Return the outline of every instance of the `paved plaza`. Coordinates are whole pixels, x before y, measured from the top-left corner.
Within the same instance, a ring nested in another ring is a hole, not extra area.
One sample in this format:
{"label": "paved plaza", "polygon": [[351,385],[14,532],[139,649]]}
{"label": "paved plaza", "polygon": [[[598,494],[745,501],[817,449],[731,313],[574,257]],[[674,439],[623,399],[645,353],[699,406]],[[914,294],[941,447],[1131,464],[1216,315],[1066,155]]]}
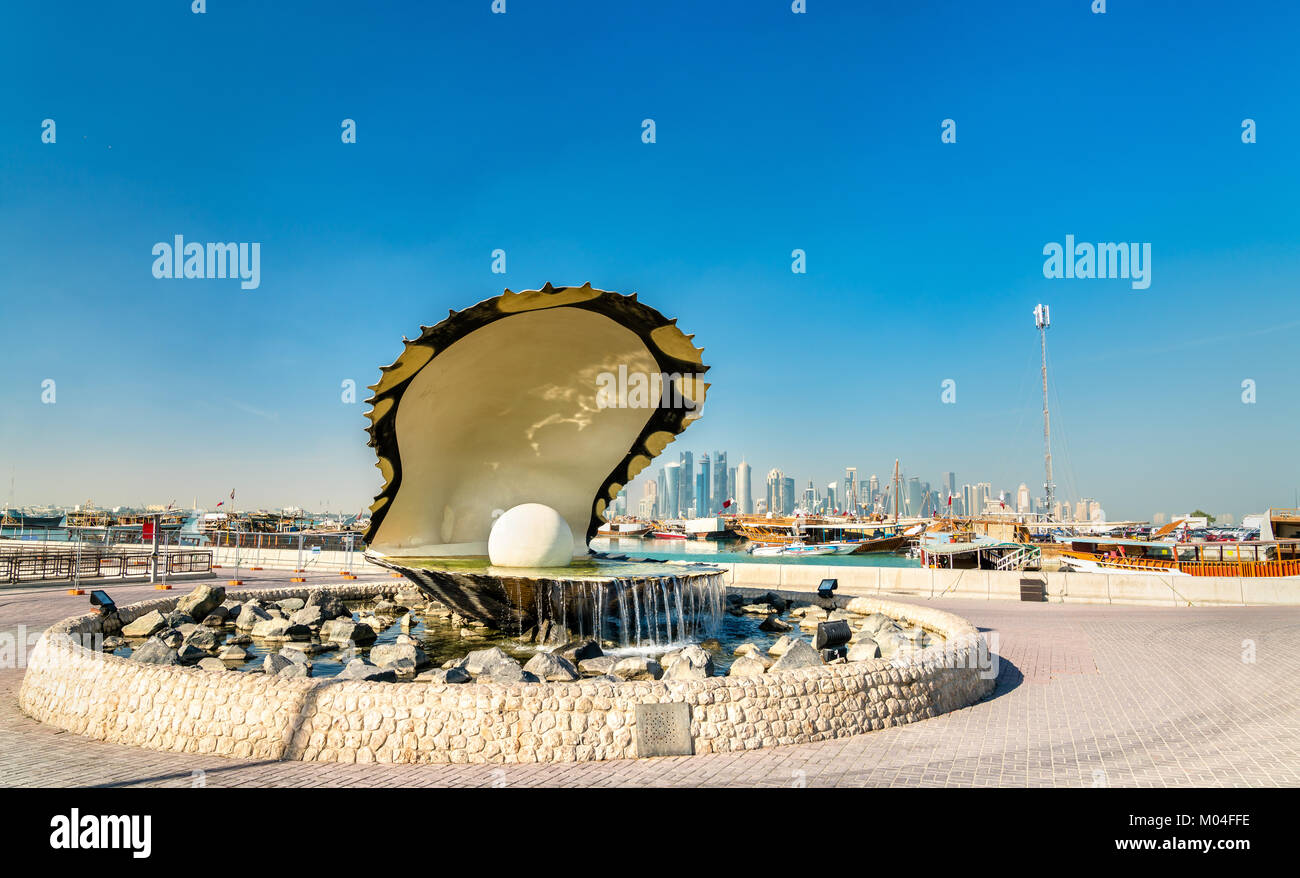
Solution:
{"label": "paved plaza", "polygon": [[[98,742],[34,722],[16,707],[23,668],[0,668],[0,786],[605,786],[1074,786],[1300,786],[1300,607],[1198,608],[1126,607],[900,598],[958,613],[986,631],[1000,660],[997,689],[983,702],[938,718],[850,738],[740,753],[558,765],[381,765],[248,761],[157,752]],[[65,587],[17,588],[0,588],[0,633],[38,632],[58,619],[88,611],[88,598],[69,596]],[[149,585],[109,585],[114,600],[123,605],[159,596]],[[248,588],[290,585],[285,571],[245,573]],[[338,577],[315,574],[308,583],[339,582]]]}

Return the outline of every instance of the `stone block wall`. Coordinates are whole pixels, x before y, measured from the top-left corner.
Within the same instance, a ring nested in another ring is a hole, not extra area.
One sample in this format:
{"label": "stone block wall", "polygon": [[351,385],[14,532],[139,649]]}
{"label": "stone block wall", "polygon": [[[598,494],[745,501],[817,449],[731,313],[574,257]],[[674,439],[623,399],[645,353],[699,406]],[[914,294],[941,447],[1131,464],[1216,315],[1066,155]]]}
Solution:
{"label": "stone block wall", "polygon": [[[882,659],[741,677],[687,681],[490,684],[389,683],[318,678],[275,678],[253,673],[143,664],[87,649],[81,638],[99,632],[99,616],[70,617],[48,630],[32,653],[19,697],[20,707],[33,718],[95,739],[167,751],[263,759],[405,763],[509,763],[599,760],[636,757],[636,704],[677,701],[691,705],[691,730],[696,754],[821,741],[920,720],[968,705],[987,695],[994,685],[982,636],[967,621],[946,612],[880,598],[859,598],[858,611],[883,613],[943,635],[945,643],[914,654],[905,663]],[[329,587],[345,601],[393,594],[394,582]],[[173,596],[120,608],[124,623],[154,609],[170,610],[178,600]],[[302,588],[232,592],[233,599],[306,597]]]}

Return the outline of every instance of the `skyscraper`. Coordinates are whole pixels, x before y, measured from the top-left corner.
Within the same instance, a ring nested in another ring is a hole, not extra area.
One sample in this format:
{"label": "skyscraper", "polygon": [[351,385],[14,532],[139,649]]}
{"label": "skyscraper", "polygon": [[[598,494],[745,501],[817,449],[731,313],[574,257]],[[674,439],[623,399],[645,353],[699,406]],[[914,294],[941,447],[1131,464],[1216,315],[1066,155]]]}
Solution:
{"label": "skyscraper", "polygon": [[734,494],[741,514],[754,514],[754,500],[752,490],[752,477],[751,466],[743,459],[736,469],[736,484]]}
{"label": "skyscraper", "polygon": [[714,514],[720,511],[723,503],[730,497],[727,487],[728,468],[726,451],[715,451],[712,459],[713,479],[713,486],[711,492],[711,506],[708,514]]}
{"label": "skyscraper", "polygon": [[696,480],[695,500],[696,512],[696,517],[705,517],[712,514],[714,510],[711,498],[711,463],[709,455],[705,452],[699,460],[699,468]]}
{"label": "skyscraper", "polygon": [[694,483],[695,479],[693,454],[689,450],[681,453],[679,460],[681,467],[680,475],[681,483],[681,490],[679,500],[680,513],[684,515],[694,500]]}
{"label": "skyscraper", "polygon": [[[841,508],[837,503],[837,498],[836,494],[837,488],[836,482],[833,481],[827,484],[827,502],[828,510],[833,512]],[[809,485],[809,490],[812,491],[812,483],[810,480]]]}
{"label": "skyscraper", "polygon": [[947,497],[950,496],[956,497],[957,493],[955,481],[955,473],[951,471],[946,473],[945,479],[947,494],[943,499],[943,505],[946,505]]}
{"label": "skyscraper", "polygon": [[795,507],[795,481],[793,477],[785,477],[782,482],[782,514],[787,516],[793,514]]}
{"label": "skyscraper", "polygon": [[658,500],[658,481],[649,481],[645,486],[641,507],[643,517],[653,517],[657,516]]}
{"label": "skyscraper", "polygon": [[781,500],[782,484],[785,476],[778,468],[773,468],[768,472],[766,480],[766,506],[768,511],[774,514],[781,514],[782,505]]}
{"label": "skyscraper", "polygon": [[681,514],[681,463],[671,462],[664,465],[665,487],[665,497],[663,505],[663,516],[669,518],[678,518]]}
{"label": "skyscraper", "polygon": [[857,472],[856,467],[846,467],[839,497],[842,512],[854,512],[857,502],[856,492]]}
{"label": "skyscraper", "polygon": [[737,495],[736,483],[737,479],[737,467],[730,467],[727,471],[727,483],[724,500],[729,499],[733,500],[733,505],[728,510],[729,513],[737,513],[736,505]]}

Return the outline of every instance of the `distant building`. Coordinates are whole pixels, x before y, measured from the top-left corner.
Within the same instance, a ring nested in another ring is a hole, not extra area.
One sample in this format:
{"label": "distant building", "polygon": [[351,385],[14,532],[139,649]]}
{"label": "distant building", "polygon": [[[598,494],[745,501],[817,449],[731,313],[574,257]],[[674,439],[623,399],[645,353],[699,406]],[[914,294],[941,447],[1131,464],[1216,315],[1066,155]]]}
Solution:
{"label": "distant building", "polygon": [[699,468],[696,478],[696,486],[694,498],[696,507],[696,517],[702,517],[710,514],[714,511],[711,494],[712,490],[711,477],[711,463],[709,455],[705,452],[699,460]]}
{"label": "distant building", "polygon": [[720,512],[723,503],[730,497],[727,485],[728,477],[727,454],[723,451],[715,451],[712,459],[713,481],[711,492],[710,514]]}
{"label": "distant building", "polygon": [[782,487],[784,480],[784,474],[778,468],[774,468],[769,471],[766,480],[765,508],[769,511],[779,515],[783,507],[781,500]]}
{"label": "distant building", "polygon": [[755,513],[752,489],[752,479],[751,466],[743,459],[736,469],[736,483],[734,494],[741,514],[751,514]]}
{"label": "distant building", "polygon": [[781,507],[783,515],[793,515],[795,507],[795,480],[791,477],[785,477],[782,482],[782,502]]}
{"label": "distant building", "polygon": [[664,472],[666,489],[664,501],[662,505],[662,515],[667,518],[676,518],[681,517],[682,507],[681,486],[682,482],[681,463],[671,462],[665,465]]}
{"label": "distant building", "polygon": [[1028,513],[1032,512],[1031,498],[1029,489],[1026,483],[1021,483],[1017,491],[1016,502],[1016,508],[1019,513]]}
{"label": "distant building", "polygon": [[689,450],[681,453],[679,460],[681,468],[680,473],[681,487],[679,501],[679,509],[684,513],[694,500],[695,479],[693,454]]}

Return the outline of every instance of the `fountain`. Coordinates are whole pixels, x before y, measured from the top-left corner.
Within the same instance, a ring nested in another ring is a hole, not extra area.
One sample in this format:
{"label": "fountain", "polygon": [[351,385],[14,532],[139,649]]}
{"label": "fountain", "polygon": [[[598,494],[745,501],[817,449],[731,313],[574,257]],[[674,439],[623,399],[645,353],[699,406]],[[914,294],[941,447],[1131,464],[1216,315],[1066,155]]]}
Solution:
{"label": "fountain", "polygon": [[587,545],[604,519],[609,502],[700,414],[706,391],[701,353],[675,324],[635,297],[591,288],[547,286],[539,290],[502,293],[422,330],[373,387],[370,435],[385,482],[373,506],[366,558],[403,574],[423,591],[468,618],[546,645],[585,636],[631,646],[681,641],[721,616],[724,593],[720,572],[706,567],[614,559],[589,553]]}

